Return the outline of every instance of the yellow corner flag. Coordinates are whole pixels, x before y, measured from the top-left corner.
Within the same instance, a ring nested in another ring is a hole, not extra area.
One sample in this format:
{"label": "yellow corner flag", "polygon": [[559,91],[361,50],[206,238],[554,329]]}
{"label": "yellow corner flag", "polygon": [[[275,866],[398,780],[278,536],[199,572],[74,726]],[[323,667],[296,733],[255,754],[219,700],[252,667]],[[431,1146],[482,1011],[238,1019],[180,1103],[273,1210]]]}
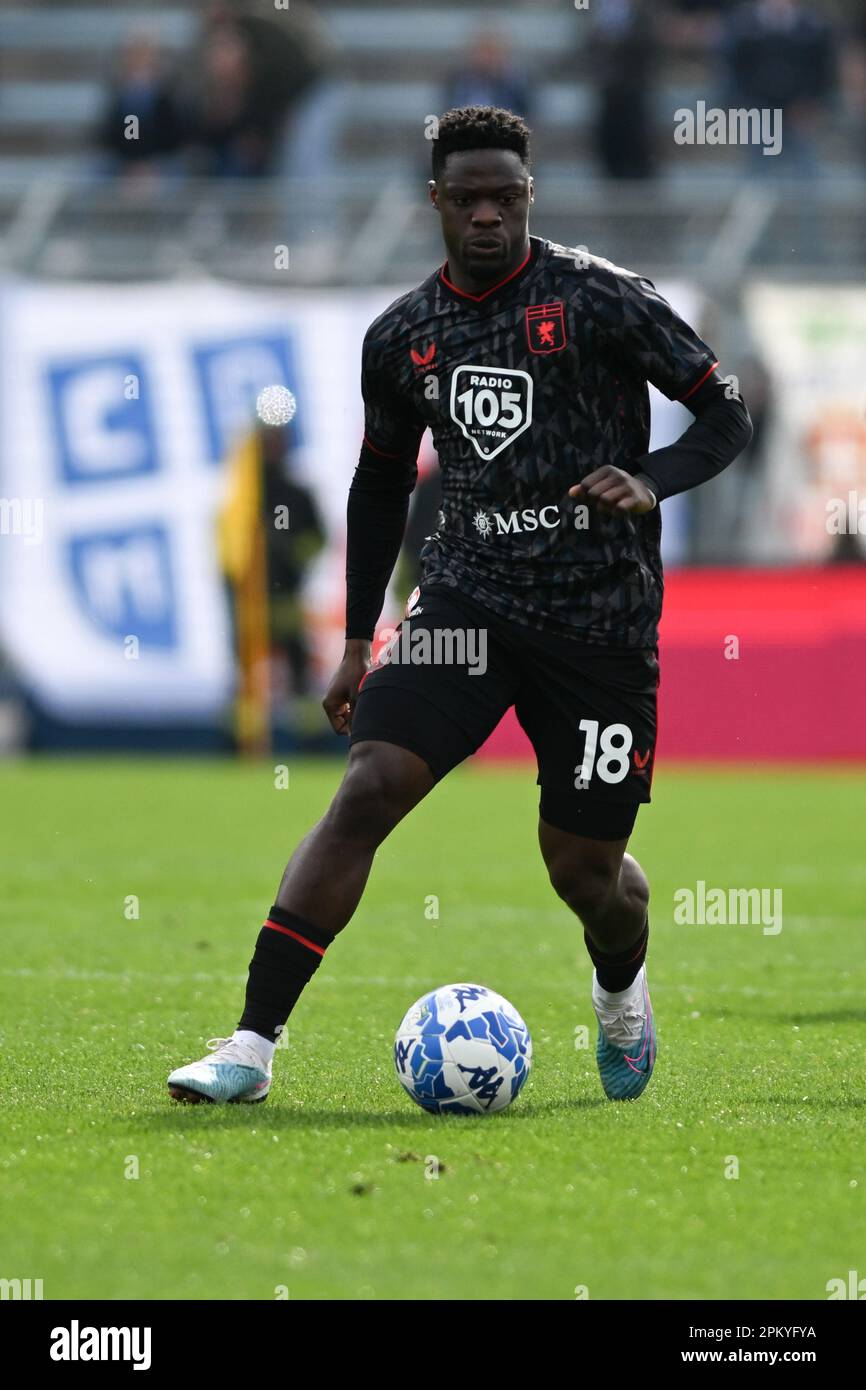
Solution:
{"label": "yellow corner flag", "polygon": [[239,750],[247,756],[265,755],[270,749],[270,686],[266,548],[262,516],[262,465],[260,444],[256,431],[251,431],[239,444],[229,458],[226,499],[218,518],[217,538],[220,565],[230,582],[233,591],[239,680],[235,716],[236,733]]}

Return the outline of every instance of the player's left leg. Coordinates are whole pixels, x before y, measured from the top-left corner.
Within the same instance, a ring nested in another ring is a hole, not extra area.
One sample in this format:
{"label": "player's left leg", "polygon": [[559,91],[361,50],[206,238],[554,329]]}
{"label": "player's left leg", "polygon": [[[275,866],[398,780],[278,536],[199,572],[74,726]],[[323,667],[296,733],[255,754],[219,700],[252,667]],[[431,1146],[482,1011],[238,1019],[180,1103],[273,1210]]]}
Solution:
{"label": "player's left leg", "polygon": [[598,840],[567,832],[548,824],[542,817],[539,821],[539,845],[555,891],[580,919],[584,927],[590,953],[614,959],[631,951],[643,930],[647,915],[649,884],[641,867],[634,857],[626,853],[627,838],[616,840]]}
{"label": "player's left leg", "polygon": [[656,1055],[655,1027],[646,984],[649,886],[641,867],[625,850],[640,806],[649,800],[656,731],[657,658],[653,649],[609,649],[536,637],[526,639],[517,714],[535,749],[540,773],[540,845],[554,888],[583,923],[585,943],[594,965],[593,1002],[600,1026],[597,1056],[603,1088],[610,1099],[633,1099],[642,1093],[651,1077]]}
{"label": "player's left leg", "polygon": [[559,829],[539,820],[539,842],[553,888],[583,923],[585,944],[594,965],[592,1001],[599,1023],[597,1057],[603,1088],[610,1099],[635,1099],[645,1090],[653,1071],[657,1047],[655,1025],[647,986],[645,962],[649,928],[648,918],[649,884],[639,864],[626,850],[627,840],[594,840]]}

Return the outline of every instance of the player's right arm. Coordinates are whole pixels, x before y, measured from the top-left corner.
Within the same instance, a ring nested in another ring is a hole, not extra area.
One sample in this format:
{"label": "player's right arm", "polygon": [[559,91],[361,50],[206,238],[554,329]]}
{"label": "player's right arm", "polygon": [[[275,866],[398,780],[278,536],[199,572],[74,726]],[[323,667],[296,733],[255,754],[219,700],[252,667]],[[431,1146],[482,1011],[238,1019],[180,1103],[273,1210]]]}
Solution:
{"label": "player's right arm", "polygon": [[362,391],[365,409],[365,431],[358,464],[349,491],[347,513],[346,606],[346,642],[343,657],[322,703],[335,732],[348,735],[359,686],[370,664],[370,647],[390,579],[400,551],[408,513],[409,501],[417,479],[417,455],[425,424],[399,390],[385,359],[381,321],[377,321],[366,334],[362,356]]}

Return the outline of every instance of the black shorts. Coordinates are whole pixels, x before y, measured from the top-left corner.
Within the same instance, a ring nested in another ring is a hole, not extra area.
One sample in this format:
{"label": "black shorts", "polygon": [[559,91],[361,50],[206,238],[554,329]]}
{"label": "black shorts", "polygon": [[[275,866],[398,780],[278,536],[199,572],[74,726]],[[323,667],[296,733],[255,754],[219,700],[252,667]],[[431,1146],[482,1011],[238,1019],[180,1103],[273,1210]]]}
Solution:
{"label": "black shorts", "polygon": [[609,647],[579,642],[504,619],[451,590],[423,587],[389,648],[362,680],[352,723],[351,744],[374,739],[404,747],[422,757],[438,780],[480,747],[512,704],[537,756],[541,819],[557,828],[592,839],[617,840],[630,836],[640,803],[649,802],[654,757],[659,669],[656,649]]}

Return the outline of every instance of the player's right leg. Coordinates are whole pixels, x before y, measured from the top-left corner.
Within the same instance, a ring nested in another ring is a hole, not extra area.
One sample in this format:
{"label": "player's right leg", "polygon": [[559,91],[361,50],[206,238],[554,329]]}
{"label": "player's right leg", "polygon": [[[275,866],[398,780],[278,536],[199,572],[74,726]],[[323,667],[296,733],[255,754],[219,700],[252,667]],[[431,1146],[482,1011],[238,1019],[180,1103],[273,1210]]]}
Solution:
{"label": "player's right leg", "polygon": [[273,1054],[279,1033],[334,936],[348,923],[362,895],[376,850],[397,823],[426,795],[436,780],[426,762],[414,752],[387,742],[365,741],[351,748],[344,778],[326,814],[301,842],[285,870],[277,899],[261,929],[249,970],[244,1013],[232,1037],[211,1039],[209,1055],[170,1073],[167,1086],[173,1099],[190,1102],[257,1102],[266,1099],[270,1085]]}
{"label": "player's right leg", "polygon": [[[172,1073],[167,1083],[174,1099],[256,1101],[267,1095],[276,1040],[333,938],[350,921],[363,892],[376,850],[394,827],[444,775],[481,745],[514,699],[513,660],[493,630],[479,629],[477,612],[467,612],[451,595],[426,591],[403,629],[428,636],[395,652],[388,662],[371,670],[362,683],[352,720],[352,744],[345,777],[326,815],[298,847],[284,873],[277,898],[260,933],[250,966],[244,1013],[232,1038],[215,1040],[214,1054]],[[425,652],[433,659],[418,661]]]}

